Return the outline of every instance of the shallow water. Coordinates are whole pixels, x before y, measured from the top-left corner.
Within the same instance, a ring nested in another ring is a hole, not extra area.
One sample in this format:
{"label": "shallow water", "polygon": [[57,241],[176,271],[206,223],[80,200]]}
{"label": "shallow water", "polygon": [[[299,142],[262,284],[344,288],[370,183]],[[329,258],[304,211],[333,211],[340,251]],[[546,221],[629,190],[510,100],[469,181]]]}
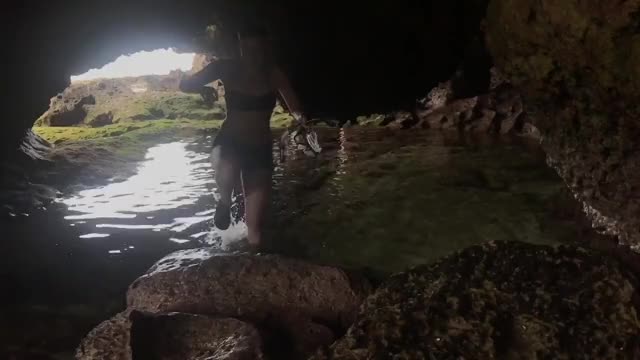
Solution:
{"label": "shallow water", "polygon": [[[520,139],[478,138],[418,131],[394,132],[382,129],[325,129],[318,133],[324,152],[317,159],[291,151],[283,161],[278,160],[274,177],[274,204],[269,229],[273,249],[281,253],[344,266],[363,267],[386,273],[429,261],[475,243],[491,240],[516,240],[549,244],[576,241],[581,226],[567,209],[576,206],[569,198],[559,177],[545,165],[545,158],[536,146]],[[150,149],[135,175],[127,179],[66,194],[45,211],[9,218],[3,225],[2,251],[6,258],[0,273],[8,291],[2,300],[5,307],[75,309],[86,304],[99,305],[103,311],[112,312],[121,307],[127,285],[161,257],[174,250],[206,245],[223,246],[244,236],[245,230],[241,221],[242,198],[233,209],[240,222],[225,233],[215,230],[211,224],[215,205],[213,171],[209,161],[210,137],[196,140],[160,144]]]}

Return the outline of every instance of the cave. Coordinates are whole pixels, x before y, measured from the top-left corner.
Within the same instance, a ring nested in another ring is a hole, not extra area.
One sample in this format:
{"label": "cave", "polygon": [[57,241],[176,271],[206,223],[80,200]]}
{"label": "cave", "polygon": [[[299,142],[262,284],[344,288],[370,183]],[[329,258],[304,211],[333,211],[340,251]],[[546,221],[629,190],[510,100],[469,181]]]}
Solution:
{"label": "cave", "polygon": [[[11,359],[198,359],[205,355],[215,359],[524,358],[638,358],[640,354],[640,177],[638,89],[640,73],[640,1],[625,1],[615,6],[595,1],[461,0],[338,2],[186,0],[94,2],[70,0],[60,3],[9,1],[2,13],[5,74],[3,103],[5,121],[0,136],[2,247],[5,257],[0,274],[6,289],[0,312],[0,357]],[[284,93],[277,94],[269,120],[273,194],[265,224],[266,248],[259,254],[236,249],[248,236],[249,197],[243,181],[234,183],[228,230],[215,225],[222,186],[216,177],[215,140],[232,112],[223,80],[208,83],[206,92],[188,93],[182,84],[209,64],[241,57],[238,36],[248,24],[261,24],[268,32],[274,62],[288,78],[311,125],[296,128],[297,115]],[[181,60],[157,71],[151,66],[163,60],[144,58],[136,74],[131,63],[109,74],[124,58],[154,54]]]}

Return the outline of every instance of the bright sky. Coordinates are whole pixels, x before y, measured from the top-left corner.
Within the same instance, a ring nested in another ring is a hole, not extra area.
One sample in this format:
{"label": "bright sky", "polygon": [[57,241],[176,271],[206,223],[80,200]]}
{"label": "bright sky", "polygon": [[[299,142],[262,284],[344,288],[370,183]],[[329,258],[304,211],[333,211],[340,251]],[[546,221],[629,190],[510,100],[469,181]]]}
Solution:
{"label": "bright sky", "polygon": [[179,69],[185,71],[192,69],[192,64],[195,54],[193,53],[177,53],[170,49],[159,49],[152,51],[143,51],[126,56],[122,55],[112,62],[99,69],[92,69],[82,75],[71,76],[71,82],[96,79],[99,78],[112,78],[131,77],[147,75],[165,75],[174,70]]}

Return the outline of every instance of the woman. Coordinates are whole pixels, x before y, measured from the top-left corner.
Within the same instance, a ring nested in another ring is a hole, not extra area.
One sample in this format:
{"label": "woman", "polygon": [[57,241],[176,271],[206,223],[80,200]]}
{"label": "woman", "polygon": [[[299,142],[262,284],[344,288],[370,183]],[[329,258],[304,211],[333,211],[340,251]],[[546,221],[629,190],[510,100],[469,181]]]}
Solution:
{"label": "woman", "polygon": [[248,242],[251,249],[257,250],[262,242],[265,215],[270,199],[273,160],[272,155],[272,137],[270,129],[270,118],[276,102],[277,92],[279,92],[296,121],[304,122],[300,102],[288,79],[282,71],[273,64],[269,54],[267,33],[262,28],[253,28],[238,33],[240,56],[236,59],[214,61],[199,72],[182,80],[179,88],[185,92],[200,93],[205,85],[220,79],[224,85],[227,110],[227,117],[213,144],[220,150],[220,157],[216,169],[216,179],[220,193],[220,199],[217,205],[214,220],[216,227],[223,230],[230,226],[230,211],[232,192],[238,179],[242,181],[245,203],[245,217],[248,229]]}

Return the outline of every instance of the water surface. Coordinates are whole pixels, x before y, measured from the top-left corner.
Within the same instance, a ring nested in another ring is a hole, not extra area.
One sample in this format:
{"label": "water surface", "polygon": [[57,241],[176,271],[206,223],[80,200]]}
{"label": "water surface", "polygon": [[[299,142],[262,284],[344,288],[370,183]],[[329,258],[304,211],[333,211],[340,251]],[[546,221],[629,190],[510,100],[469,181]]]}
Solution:
{"label": "water surface", "polygon": [[[301,153],[291,152],[280,162],[275,143],[274,204],[268,232],[273,250],[284,254],[342,266],[367,267],[386,273],[431,261],[464,247],[488,240],[515,240],[548,244],[576,241],[581,227],[566,209],[574,207],[560,178],[546,166],[544,156],[535,145],[513,138],[477,138],[412,130],[401,132],[379,129],[353,129],[319,131],[324,152],[317,158],[310,158]],[[57,339],[55,343],[70,345],[98,320],[122,308],[126,287],[161,257],[174,250],[202,246],[223,246],[244,236],[246,231],[242,222],[242,198],[237,196],[233,211],[239,223],[223,233],[212,227],[216,187],[209,159],[211,138],[202,138],[158,145],[150,149],[134,176],[99,186],[90,186],[63,196],[45,211],[11,218],[4,221],[2,249],[6,259],[0,267],[0,277],[8,290],[3,297],[3,320],[23,324],[27,315],[43,319],[43,313],[55,312],[55,325],[75,316],[83,319],[97,307],[101,310],[88,320],[53,331],[66,340]],[[30,337],[17,330],[0,336],[21,339]]]}

